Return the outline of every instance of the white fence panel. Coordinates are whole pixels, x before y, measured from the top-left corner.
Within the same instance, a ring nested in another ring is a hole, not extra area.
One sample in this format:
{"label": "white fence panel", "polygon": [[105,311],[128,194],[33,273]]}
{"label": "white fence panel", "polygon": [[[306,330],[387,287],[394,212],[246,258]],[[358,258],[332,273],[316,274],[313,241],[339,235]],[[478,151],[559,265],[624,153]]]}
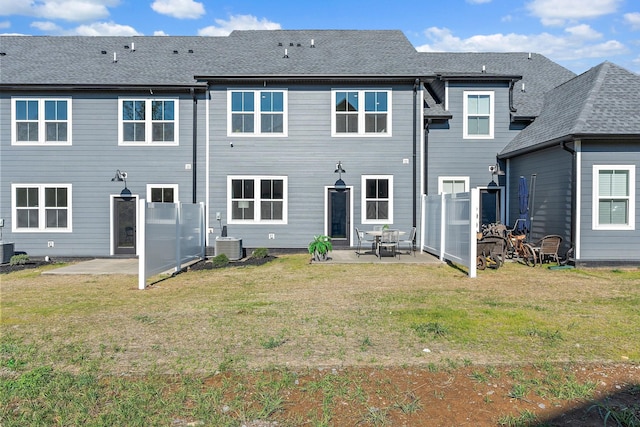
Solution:
{"label": "white fence panel", "polygon": [[447,194],[423,197],[423,246],[426,251],[438,256],[443,260],[447,260],[468,267],[470,277],[476,277],[476,264],[477,246],[476,231],[478,227],[479,203],[479,193],[478,189],[474,189],[468,193]]}
{"label": "white fence panel", "polygon": [[185,263],[205,257],[205,231],[204,204],[147,203],[143,198],[139,203],[140,226],[137,233],[139,253],[139,289],[144,289],[148,278],[161,272],[170,270],[179,271]]}

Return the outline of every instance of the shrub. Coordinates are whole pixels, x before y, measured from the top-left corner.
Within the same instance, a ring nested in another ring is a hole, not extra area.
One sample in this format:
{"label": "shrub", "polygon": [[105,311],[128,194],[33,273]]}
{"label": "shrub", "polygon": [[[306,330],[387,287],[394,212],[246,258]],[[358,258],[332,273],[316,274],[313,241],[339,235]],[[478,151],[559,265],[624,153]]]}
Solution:
{"label": "shrub", "polygon": [[26,264],[29,260],[29,256],[26,254],[19,254],[17,255],[13,255],[10,260],[10,264],[11,266],[18,265],[22,265]]}
{"label": "shrub", "polygon": [[226,254],[220,254],[212,258],[212,263],[214,268],[218,268],[227,266],[229,263],[229,259]]}
{"label": "shrub", "polygon": [[269,254],[267,248],[257,248],[252,252],[251,257],[251,258],[260,259],[267,258]]}

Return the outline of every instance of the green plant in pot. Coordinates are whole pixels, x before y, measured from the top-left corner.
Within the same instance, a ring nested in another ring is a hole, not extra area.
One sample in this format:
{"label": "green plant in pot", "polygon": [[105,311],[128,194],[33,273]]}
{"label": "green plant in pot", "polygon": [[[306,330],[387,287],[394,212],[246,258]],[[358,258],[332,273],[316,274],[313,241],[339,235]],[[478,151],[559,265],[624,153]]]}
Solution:
{"label": "green plant in pot", "polygon": [[313,260],[318,261],[324,261],[328,259],[328,252],[332,251],[332,247],[331,238],[325,235],[315,235],[313,241],[309,243],[308,249],[309,253],[313,255]]}

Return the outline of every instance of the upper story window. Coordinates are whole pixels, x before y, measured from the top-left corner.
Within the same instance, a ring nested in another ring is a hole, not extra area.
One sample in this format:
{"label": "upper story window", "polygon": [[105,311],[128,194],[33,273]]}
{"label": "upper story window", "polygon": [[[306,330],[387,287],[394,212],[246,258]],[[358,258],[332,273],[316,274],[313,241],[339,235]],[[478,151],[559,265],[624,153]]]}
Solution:
{"label": "upper story window", "polygon": [[12,145],[37,145],[41,144],[52,145],[71,145],[71,98],[46,98],[42,99],[30,98],[14,98],[12,105]]}
{"label": "upper story window", "polygon": [[593,165],[593,229],[606,230],[635,230],[635,165]]}
{"label": "upper story window", "polygon": [[168,184],[147,184],[147,201],[157,203],[178,203],[178,185]]}
{"label": "upper story window", "polygon": [[489,91],[464,91],[464,119],[463,130],[464,138],[469,139],[490,139],[494,137],[494,93]]}
{"label": "upper story window", "polygon": [[128,99],[120,98],[119,103],[119,145],[178,145],[178,100],[170,99]]}
{"label": "upper story window", "polygon": [[277,177],[266,176],[262,177],[250,176],[243,177],[228,177],[228,213],[229,223],[258,223],[285,224],[287,220],[287,184],[287,177]]}
{"label": "upper story window", "polygon": [[362,211],[363,215],[362,224],[389,224],[393,223],[393,177],[385,175],[381,176],[368,176],[364,175],[362,178]]}
{"label": "upper story window", "polygon": [[391,136],[391,90],[332,90],[332,136]]}
{"label": "upper story window", "polygon": [[228,136],[287,136],[287,92],[283,90],[271,90],[255,91],[248,90],[244,91],[228,91]]}
{"label": "upper story window", "polygon": [[469,177],[438,177],[438,194],[447,193],[452,194],[459,193],[468,192],[469,184]]}
{"label": "upper story window", "polygon": [[53,185],[41,184],[12,184],[12,232],[39,232],[43,231],[66,232],[72,231],[71,224],[71,184],[57,184]]}

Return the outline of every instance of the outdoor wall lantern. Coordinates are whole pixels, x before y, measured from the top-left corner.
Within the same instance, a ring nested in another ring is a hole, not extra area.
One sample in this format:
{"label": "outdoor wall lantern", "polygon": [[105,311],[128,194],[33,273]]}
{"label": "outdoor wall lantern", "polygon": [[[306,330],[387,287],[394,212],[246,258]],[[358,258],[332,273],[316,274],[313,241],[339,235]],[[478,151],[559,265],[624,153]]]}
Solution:
{"label": "outdoor wall lantern", "polygon": [[126,178],[127,180],[127,172],[122,172],[119,170],[117,170],[115,176],[111,180],[111,181],[124,182],[124,187],[120,194],[120,196],[127,200],[131,198],[131,192],[127,187]]}
{"label": "outdoor wall lantern", "polygon": [[334,172],[339,174],[339,179],[335,182],[334,186],[337,191],[342,191],[346,190],[346,185],[344,181],[343,181],[341,177],[342,173],[346,173],[347,172],[343,169],[341,161],[340,161],[336,164],[336,168]]}

